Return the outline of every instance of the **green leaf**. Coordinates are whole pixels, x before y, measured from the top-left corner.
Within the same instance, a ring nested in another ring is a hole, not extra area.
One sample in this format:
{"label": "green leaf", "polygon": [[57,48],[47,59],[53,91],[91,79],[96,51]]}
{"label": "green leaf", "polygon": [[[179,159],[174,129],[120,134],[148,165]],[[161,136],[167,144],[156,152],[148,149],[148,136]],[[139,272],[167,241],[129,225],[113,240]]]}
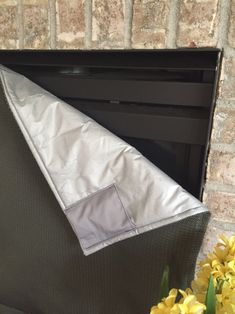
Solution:
{"label": "green leaf", "polygon": [[164,298],[168,296],[169,292],[169,266],[166,266],[163,273],[160,286],[160,289],[158,301],[157,303],[158,303]]}
{"label": "green leaf", "polygon": [[214,284],[212,275],[211,274],[209,281],[209,283],[206,297],[206,301],[205,306],[206,304],[206,310],[205,314],[215,314],[216,312],[216,296]]}

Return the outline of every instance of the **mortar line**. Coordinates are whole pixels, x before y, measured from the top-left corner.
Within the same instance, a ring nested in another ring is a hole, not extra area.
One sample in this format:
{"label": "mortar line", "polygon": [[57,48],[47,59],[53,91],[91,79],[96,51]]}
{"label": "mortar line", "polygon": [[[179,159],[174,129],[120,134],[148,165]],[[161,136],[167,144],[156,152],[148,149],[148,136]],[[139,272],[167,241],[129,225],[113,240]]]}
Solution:
{"label": "mortar line", "polygon": [[92,45],[92,0],[86,0],[85,3],[85,47],[86,49],[90,49]]}
{"label": "mortar line", "polygon": [[129,49],[127,48],[131,48],[132,44],[132,29],[133,11],[133,0],[125,0],[124,13],[124,48]]}
{"label": "mortar line", "polygon": [[223,49],[224,47],[224,56],[228,58],[231,57],[235,57],[235,48],[228,46],[230,45],[224,44]]}
{"label": "mortar line", "polygon": [[211,143],[210,151],[217,151],[227,153],[235,153],[235,145],[234,143],[230,144],[226,143]]}
{"label": "mortar line", "polygon": [[212,180],[208,181],[207,181],[205,185],[204,193],[206,193],[210,191],[220,192],[231,193],[235,194],[235,186],[223,183],[219,183],[215,181],[210,181]]}
{"label": "mortar line", "polygon": [[234,109],[235,107],[235,99],[228,99],[218,98],[216,104],[217,109],[223,110],[224,109],[229,109],[227,108]]}
{"label": "mortar line", "polygon": [[167,34],[166,45],[167,48],[176,48],[177,35],[178,31],[179,13],[180,1],[178,0],[171,0],[170,3],[170,10],[168,18]]}
{"label": "mortar line", "polygon": [[222,220],[222,219],[218,217],[213,217],[215,218],[211,219],[210,224],[212,227],[217,227],[215,228],[222,229],[224,231],[231,232],[235,232],[235,222],[234,224],[233,219],[232,219],[228,221],[225,217],[225,220]]}
{"label": "mortar line", "polygon": [[55,0],[49,0],[49,19],[50,37],[50,48],[52,49],[56,49],[56,5]]}
{"label": "mortar line", "polygon": [[227,40],[229,24],[230,16],[231,0],[221,0],[220,3],[220,17],[218,27],[218,37],[217,46],[218,48],[222,48],[227,45]]}
{"label": "mortar line", "polygon": [[18,47],[19,49],[23,49],[24,47],[24,24],[23,7],[23,0],[18,0],[17,3],[17,9],[18,13],[17,15],[18,33],[19,42]]}

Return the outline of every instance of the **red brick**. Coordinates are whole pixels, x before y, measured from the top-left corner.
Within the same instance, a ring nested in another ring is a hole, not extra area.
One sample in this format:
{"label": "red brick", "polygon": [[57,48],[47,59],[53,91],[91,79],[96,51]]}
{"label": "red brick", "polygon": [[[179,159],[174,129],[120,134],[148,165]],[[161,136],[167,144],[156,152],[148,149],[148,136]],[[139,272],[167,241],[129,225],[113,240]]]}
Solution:
{"label": "red brick", "polygon": [[46,0],[23,0],[24,30],[24,48],[31,49],[44,49],[49,48],[49,32],[48,1]]}
{"label": "red brick", "polygon": [[161,48],[165,47],[167,27],[167,23],[169,11],[169,1],[163,0],[158,1],[146,0],[137,0],[134,2],[133,15],[132,40],[132,46],[135,48]]}
{"label": "red brick", "polygon": [[215,143],[219,143],[234,144],[235,142],[235,107],[234,109],[217,107],[214,117],[213,125],[212,138],[212,142]]}
{"label": "red brick", "polygon": [[226,99],[235,99],[235,58],[228,58],[223,60],[223,64],[221,78],[220,86],[219,91],[219,96]]}
{"label": "red brick", "polygon": [[18,44],[17,23],[17,2],[14,0],[10,0],[6,1],[2,0],[1,2],[0,0],[0,49],[16,49]]}
{"label": "red brick", "polygon": [[179,30],[178,36],[177,45],[181,47],[188,47],[195,46],[199,47],[212,46],[216,46],[216,36],[218,20],[217,0],[207,0],[209,1],[201,0],[185,0],[181,1],[179,21]]}
{"label": "red brick", "polygon": [[214,191],[209,191],[204,194],[204,202],[206,206],[207,206],[212,213],[214,217],[219,219],[231,221],[235,222],[235,194],[231,193],[222,192]]}
{"label": "red brick", "polygon": [[226,184],[235,185],[235,154],[216,151],[212,151],[209,156],[208,173],[208,180]]}
{"label": "red brick", "polygon": [[94,48],[123,48],[124,44],[124,6],[122,0],[111,0],[113,1],[105,0],[93,0],[92,19],[92,40]]}
{"label": "red brick", "polygon": [[80,0],[71,0],[67,1],[63,0],[57,0],[56,4],[57,18],[57,47],[64,49],[71,49],[84,48],[85,28],[84,5],[84,1]]}

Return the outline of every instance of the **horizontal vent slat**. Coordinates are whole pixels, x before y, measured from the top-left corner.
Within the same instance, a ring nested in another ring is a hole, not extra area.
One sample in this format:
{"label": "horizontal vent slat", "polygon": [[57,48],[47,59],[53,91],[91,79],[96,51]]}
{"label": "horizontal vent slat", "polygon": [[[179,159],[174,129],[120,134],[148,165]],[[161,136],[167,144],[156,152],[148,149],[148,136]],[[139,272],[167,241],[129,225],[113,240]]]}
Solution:
{"label": "horizontal vent slat", "polygon": [[209,83],[198,83],[158,81],[143,81],[127,80],[85,79],[78,77],[47,77],[37,77],[36,82],[43,87],[59,97],[66,98],[82,99],[99,100],[142,103],[153,104],[160,104],[185,106],[206,107],[210,106],[211,99],[213,91],[213,86]]}
{"label": "horizontal vent slat", "polygon": [[[120,112],[113,112],[101,110],[86,110],[85,113],[94,119],[99,123],[111,131],[120,136],[148,139],[160,141],[166,141],[179,143],[192,144],[205,145],[207,133],[207,120],[202,118],[198,119],[187,117],[161,116],[145,114],[126,113]],[[79,109],[82,111],[82,105]]]}

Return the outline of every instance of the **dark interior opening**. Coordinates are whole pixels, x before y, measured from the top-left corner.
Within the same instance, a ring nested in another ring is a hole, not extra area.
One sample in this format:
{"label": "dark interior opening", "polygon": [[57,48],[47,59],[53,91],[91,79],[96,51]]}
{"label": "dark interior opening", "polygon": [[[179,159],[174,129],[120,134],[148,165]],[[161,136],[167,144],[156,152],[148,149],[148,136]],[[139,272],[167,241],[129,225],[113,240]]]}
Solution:
{"label": "dark interior opening", "polygon": [[218,49],[180,49],[176,50],[139,50],[117,51],[0,51],[0,63],[14,70],[23,74],[44,88],[91,117],[117,135],[138,149],[144,155],[196,197],[201,198],[204,182],[206,161],[211,128],[211,120],[214,108],[214,101],[221,54]]}

